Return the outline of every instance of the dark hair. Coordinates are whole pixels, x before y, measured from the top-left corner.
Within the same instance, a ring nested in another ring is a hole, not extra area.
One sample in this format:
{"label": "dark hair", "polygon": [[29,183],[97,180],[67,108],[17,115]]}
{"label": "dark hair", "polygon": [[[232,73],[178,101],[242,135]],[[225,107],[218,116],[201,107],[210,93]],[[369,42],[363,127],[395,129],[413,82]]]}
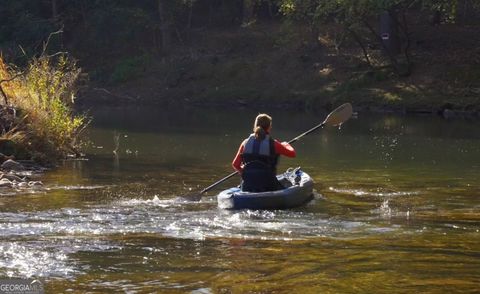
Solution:
{"label": "dark hair", "polygon": [[253,129],[254,134],[256,139],[263,140],[266,136],[267,132],[270,127],[272,123],[272,119],[269,115],[265,114],[260,114],[256,117]]}

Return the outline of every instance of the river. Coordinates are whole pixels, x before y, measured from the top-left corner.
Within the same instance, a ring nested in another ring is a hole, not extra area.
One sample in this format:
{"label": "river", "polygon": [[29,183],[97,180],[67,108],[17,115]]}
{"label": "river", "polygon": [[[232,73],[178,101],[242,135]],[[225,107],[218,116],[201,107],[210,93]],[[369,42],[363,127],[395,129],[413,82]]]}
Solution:
{"label": "river", "polygon": [[[130,108],[102,108],[91,110],[94,121],[88,133],[87,160],[66,161],[42,177],[46,188],[36,191],[0,196],[0,277],[35,277],[43,281],[47,293],[105,293],[114,292],[137,293],[420,293],[471,293],[480,291],[480,122],[458,119],[450,121],[435,117],[415,117],[361,113],[339,128],[324,128],[295,143],[297,158],[281,158],[279,170],[299,166],[313,177],[316,191],[314,200],[303,207],[281,211],[226,211],[218,209],[215,196],[221,189],[237,185],[239,180],[234,178],[206,195],[198,202],[178,202],[176,196],[202,189],[231,172],[230,163],[241,141],[251,130],[256,110],[177,108]],[[286,141],[321,122],[326,115],[276,110],[272,113],[274,137]]]}

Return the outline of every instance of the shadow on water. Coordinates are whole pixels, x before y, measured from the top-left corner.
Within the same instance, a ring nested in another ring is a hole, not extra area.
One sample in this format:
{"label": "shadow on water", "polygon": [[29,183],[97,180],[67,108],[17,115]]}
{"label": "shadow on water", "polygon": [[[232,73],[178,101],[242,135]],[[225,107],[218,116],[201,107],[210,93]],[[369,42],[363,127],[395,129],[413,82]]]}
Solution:
{"label": "shadow on water", "polygon": [[[239,144],[248,134],[257,111],[250,110],[160,109],[128,109],[94,109],[95,123],[89,134],[90,143],[87,161],[68,161],[44,177],[45,189],[15,196],[0,196],[0,276],[43,278],[50,292],[108,292],[112,291],[181,293],[256,292],[283,292],[288,289],[322,292],[397,292],[399,283],[407,291],[431,292],[476,290],[480,265],[480,210],[478,177],[480,162],[478,122],[441,120],[437,118],[362,115],[337,129],[325,129],[304,138],[296,144],[297,159],[281,159],[279,170],[299,165],[314,178],[317,195],[313,201],[301,208],[282,211],[222,211],[217,208],[214,190],[197,202],[183,203],[175,201],[176,196],[204,188],[231,172],[230,163]],[[324,120],[324,115],[285,112],[273,111],[273,134],[281,140],[288,140]],[[224,188],[239,184],[237,178],[225,183]]]}

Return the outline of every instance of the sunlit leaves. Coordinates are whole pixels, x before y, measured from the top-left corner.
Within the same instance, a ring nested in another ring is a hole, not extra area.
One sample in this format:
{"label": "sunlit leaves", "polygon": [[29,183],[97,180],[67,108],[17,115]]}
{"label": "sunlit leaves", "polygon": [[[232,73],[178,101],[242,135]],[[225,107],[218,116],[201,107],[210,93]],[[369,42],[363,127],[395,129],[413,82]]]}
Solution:
{"label": "sunlit leaves", "polygon": [[[6,93],[12,106],[21,110],[24,115],[20,122],[22,131],[28,134],[28,140],[33,152],[44,152],[53,157],[60,156],[70,152],[79,132],[85,126],[86,118],[81,115],[74,115],[71,109],[72,99],[76,90],[76,83],[80,74],[80,70],[73,61],[62,54],[52,57],[44,54],[37,58],[32,58],[23,74],[16,79],[5,84]],[[5,65],[2,59],[0,59],[0,78],[10,77],[15,75],[12,68]]]}

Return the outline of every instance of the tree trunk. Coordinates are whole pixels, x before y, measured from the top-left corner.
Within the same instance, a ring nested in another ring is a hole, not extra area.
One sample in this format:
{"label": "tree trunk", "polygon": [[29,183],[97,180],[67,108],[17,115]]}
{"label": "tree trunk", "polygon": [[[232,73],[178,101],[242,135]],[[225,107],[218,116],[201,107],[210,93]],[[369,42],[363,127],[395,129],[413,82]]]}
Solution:
{"label": "tree trunk", "polygon": [[373,66],[371,62],[366,48],[361,39],[358,35],[353,29],[349,28],[347,28],[347,30],[352,36],[357,43],[361,48],[366,62],[370,68],[373,68]]}
{"label": "tree trunk", "polygon": [[191,31],[192,25],[193,11],[193,7],[194,3],[195,2],[191,1],[189,7],[187,22],[186,31],[186,38],[188,43],[190,40]]}
{"label": "tree trunk", "polygon": [[243,24],[247,24],[251,22],[253,17],[253,1],[251,0],[243,0],[242,3],[242,16],[241,23]]}
{"label": "tree trunk", "polygon": [[194,6],[193,2],[192,2],[189,7],[189,10],[187,22],[187,29],[189,32],[192,26],[193,9],[193,4]]}
{"label": "tree trunk", "polygon": [[457,0],[456,11],[456,23],[461,24],[463,25],[472,23],[476,21],[479,17],[478,10],[475,9],[475,4],[474,4],[476,0],[465,0],[459,1]]}
{"label": "tree trunk", "polygon": [[82,20],[84,28],[85,30],[88,26],[87,17],[87,12],[86,5],[84,0],[81,0],[80,3],[80,11],[82,16]]}
{"label": "tree trunk", "polygon": [[171,38],[170,25],[168,17],[168,13],[166,12],[166,8],[164,4],[164,0],[158,0],[158,14],[160,22],[160,27],[162,44],[162,52],[166,54],[169,52],[171,44]]}
{"label": "tree trunk", "polygon": [[363,20],[364,25],[365,25],[382,46],[384,50],[384,51],[389,59],[394,71],[397,75],[402,76],[402,74],[399,68],[398,62],[396,58],[386,46],[383,40],[381,35],[375,31],[375,29],[369,24],[367,20]]}
{"label": "tree trunk", "polygon": [[214,12],[213,11],[213,6],[212,2],[214,1],[208,1],[208,26],[211,26],[212,24],[212,16]]}
{"label": "tree trunk", "polygon": [[58,16],[58,11],[57,0],[51,0],[52,17],[53,20],[57,20]]}
{"label": "tree trunk", "polygon": [[380,36],[382,40],[385,50],[388,50],[387,54],[393,55],[394,56],[400,53],[400,41],[398,36],[398,32],[397,17],[394,12],[384,11],[380,16]]}
{"label": "tree trunk", "polygon": [[410,56],[410,50],[411,42],[410,33],[407,20],[406,12],[406,8],[405,7],[402,11],[402,24],[398,24],[399,29],[402,31],[405,39],[405,45],[403,48],[403,53],[405,57],[407,64],[407,70],[405,74],[407,76],[411,75],[412,69],[412,62]]}

